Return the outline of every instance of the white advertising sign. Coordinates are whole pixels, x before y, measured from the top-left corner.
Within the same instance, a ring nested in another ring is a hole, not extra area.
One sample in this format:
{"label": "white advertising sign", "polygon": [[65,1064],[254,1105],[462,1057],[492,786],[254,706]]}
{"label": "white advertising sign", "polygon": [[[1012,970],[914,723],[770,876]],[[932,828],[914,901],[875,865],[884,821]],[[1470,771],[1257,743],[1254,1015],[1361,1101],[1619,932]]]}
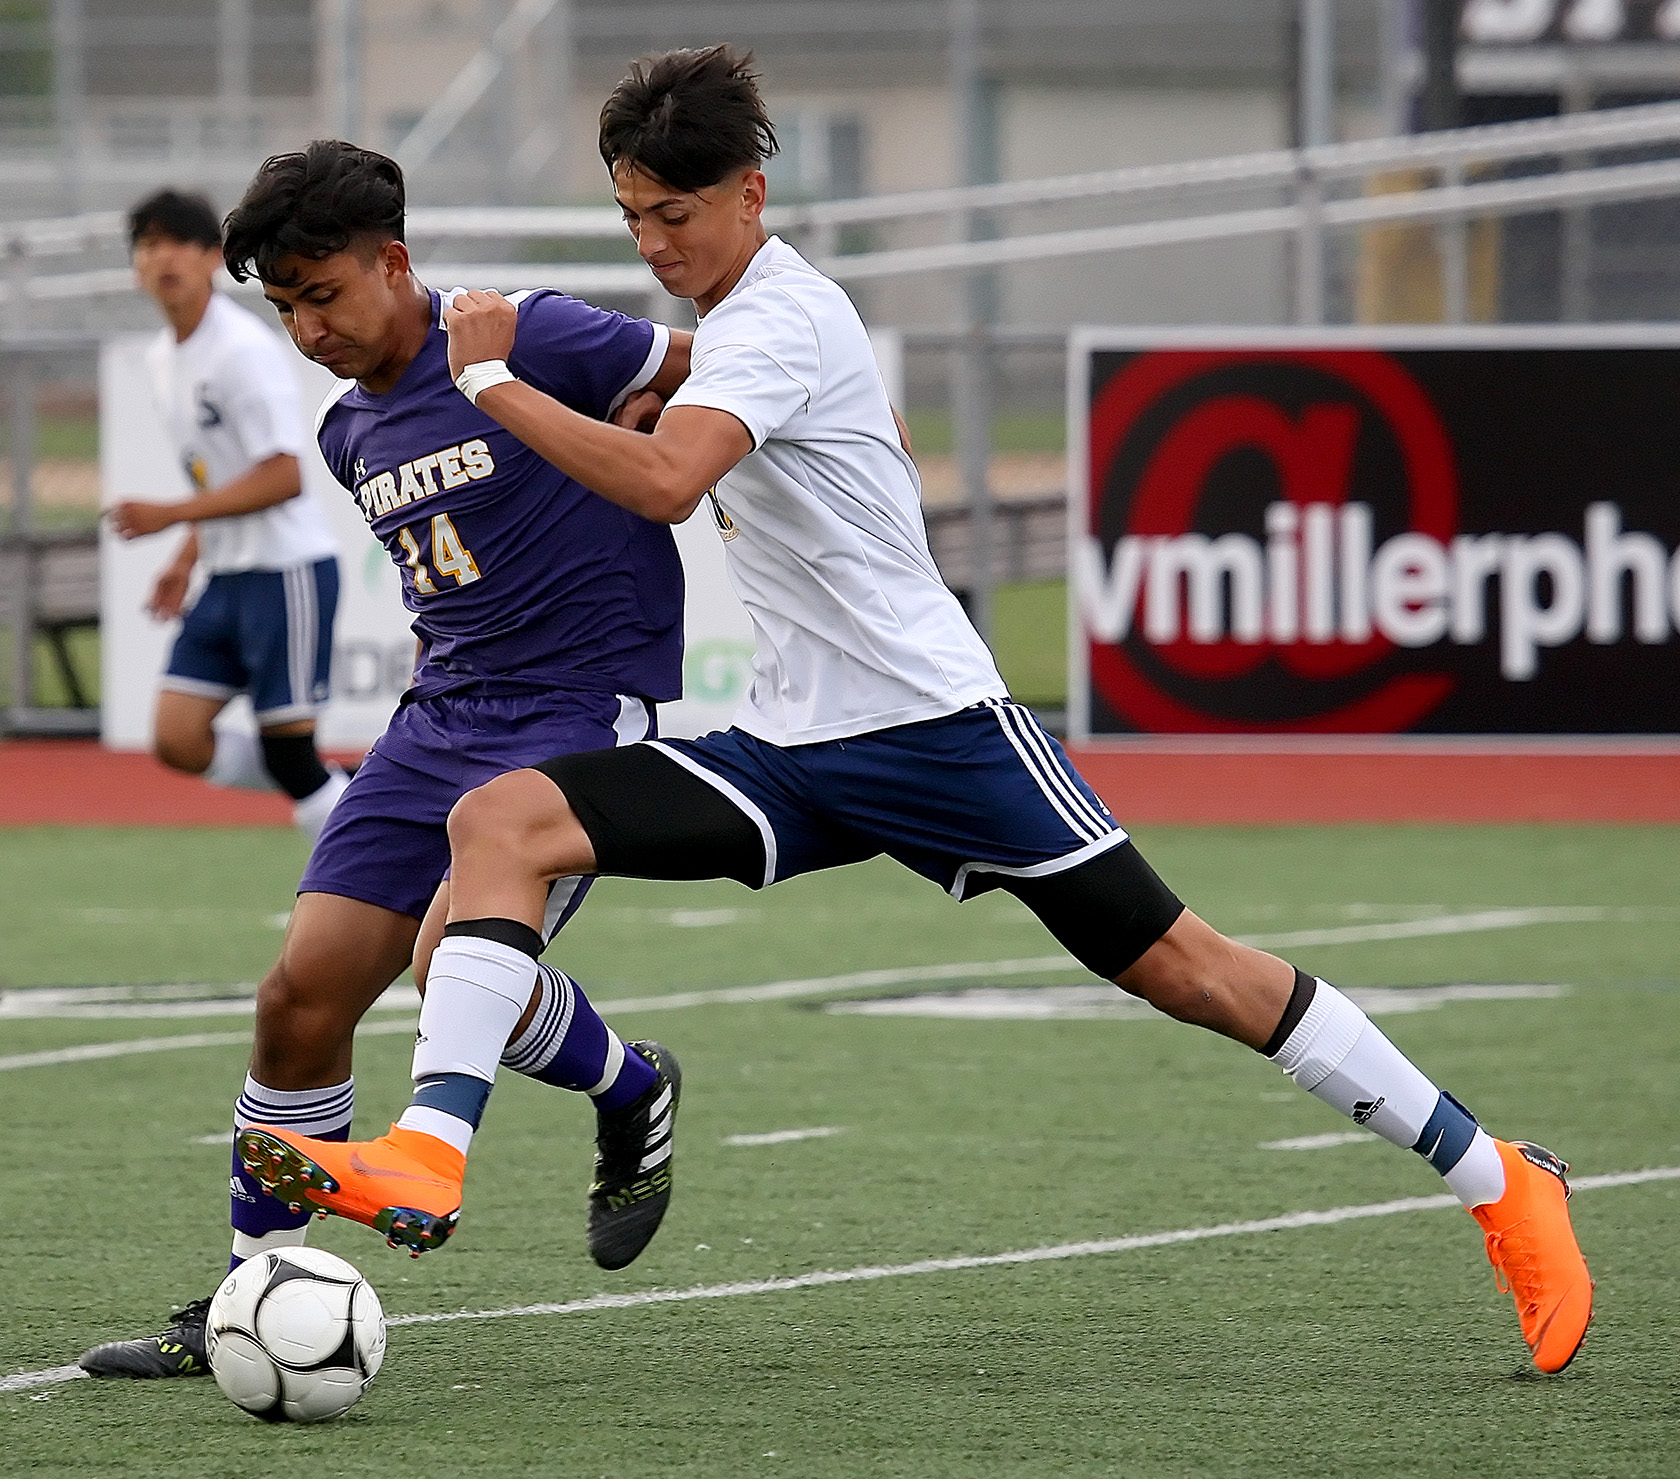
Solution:
{"label": "white advertising sign", "polygon": [[[306,436],[305,495],[319,500],[338,539],[341,581],[334,647],[332,698],[318,729],[324,749],[363,749],[379,736],[409,679],[415,646],[395,569],[352,502],[328,472],[310,436]],[[144,609],[155,578],[180,545],[180,529],[126,543],[106,530],[101,540],[102,738],[110,749],[141,750],[150,748],[156,689],[178,626],[155,622]],[[660,732],[686,737],[727,725],[749,679],[753,646],[750,622],[727,583],[722,545],[705,504],[676,534],[687,577],[685,699],[660,708]],[[102,502],[107,506],[126,499],[173,500],[186,498],[189,489],[157,412],[143,358],[150,335],[126,335],[106,341],[100,363],[100,451]],[[330,373],[292,353],[303,405],[309,417],[335,383]],[[241,698],[217,722],[250,727],[249,707]]]}

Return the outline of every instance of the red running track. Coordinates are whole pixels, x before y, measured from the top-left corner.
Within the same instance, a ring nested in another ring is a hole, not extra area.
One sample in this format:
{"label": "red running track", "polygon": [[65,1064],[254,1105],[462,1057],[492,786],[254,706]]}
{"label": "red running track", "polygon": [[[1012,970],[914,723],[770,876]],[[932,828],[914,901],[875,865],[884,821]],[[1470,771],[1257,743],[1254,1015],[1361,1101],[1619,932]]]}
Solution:
{"label": "red running track", "polygon": [[[1431,741],[1197,741],[1186,737],[1075,749],[1074,760],[1118,817],[1127,824],[1264,824],[1382,822],[1499,822],[1680,823],[1680,742]],[[107,751],[91,741],[0,741],[0,826],[36,825],[283,826],[290,822],[290,804],[277,794],[220,789],[170,771],[147,755]]]}

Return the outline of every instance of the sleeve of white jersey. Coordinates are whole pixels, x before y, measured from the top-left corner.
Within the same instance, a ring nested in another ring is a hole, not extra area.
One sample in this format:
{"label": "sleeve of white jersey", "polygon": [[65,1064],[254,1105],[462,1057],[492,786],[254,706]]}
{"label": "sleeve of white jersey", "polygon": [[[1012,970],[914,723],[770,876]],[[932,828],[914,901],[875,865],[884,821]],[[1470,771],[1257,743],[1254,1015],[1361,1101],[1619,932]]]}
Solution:
{"label": "sleeve of white jersey", "polygon": [[296,379],[279,342],[270,345],[254,338],[236,345],[223,362],[225,402],[242,446],[252,466],[280,454],[302,455],[304,426]]}
{"label": "sleeve of white jersey", "polygon": [[820,389],[821,363],[816,332],[807,314],[789,296],[775,291],[753,294],[736,303],[721,304],[708,316],[697,339],[690,375],[667,404],[692,405],[729,412],[747,428],[756,450],[809,405]]}

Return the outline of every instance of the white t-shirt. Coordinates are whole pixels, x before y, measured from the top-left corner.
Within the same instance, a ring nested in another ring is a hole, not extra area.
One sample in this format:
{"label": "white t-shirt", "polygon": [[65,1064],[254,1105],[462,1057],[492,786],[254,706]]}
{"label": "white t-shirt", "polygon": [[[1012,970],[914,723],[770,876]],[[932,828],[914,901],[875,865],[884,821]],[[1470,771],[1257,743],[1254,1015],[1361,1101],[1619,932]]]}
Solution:
{"label": "white t-shirt", "polygon": [[864,325],[846,294],[777,237],[768,239],[731,293],[702,318],[694,337],[691,374],[668,403],[728,411],[747,427],[755,448],[717,482],[713,512],[723,535],[731,583],[751,616],[757,640],[753,680],[734,723],[750,734],[780,746],[824,741],[949,714],[1007,692],[989,652],[944,583],[928,550],[916,469],[903,448]]}
{"label": "white t-shirt", "polygon": [[[146,352],[155,398],[188,479],[197,493],[219,488],[261,462],[279,454],[302,455],[304,430],[295,376],[285,348],[260,318],[215,292],[200,323],[184,342],[177,342],[173,331],[165,328]],[[257,569],[275,570],[334,556],[337,548],[324,514],[307,489],[299,495],[253,513],[197,522],[202,567],[211,574]]]}

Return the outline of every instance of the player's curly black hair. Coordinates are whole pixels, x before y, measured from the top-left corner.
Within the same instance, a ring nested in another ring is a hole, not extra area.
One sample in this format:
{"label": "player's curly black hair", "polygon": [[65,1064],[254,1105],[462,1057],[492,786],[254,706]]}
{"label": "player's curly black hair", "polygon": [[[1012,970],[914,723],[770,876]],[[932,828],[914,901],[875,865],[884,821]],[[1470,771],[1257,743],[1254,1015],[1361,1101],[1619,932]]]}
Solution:
{"label": "player's curly black hair", "polygon": [[405,188],[401,167],[390,158],[339,140],[316,140],[303,151],[271,156],[259,169],[240,202],[225,221],[224,258],[234,279],[245,282],[251,275],[278,286],[291,286],[293,281],[278,275],[278,263],[289,255],[317,261],[361,243],[377,245],[404,238]]}
{"label": "player's curly black hair", "polygon": [[222,246],[222,230],[216,211],[207,197],[197,192],[182,192],[166,188],[147,196],[131,209],[128,220],[130,247],[137,246],[142,236],[154,234],[179,242],[214,248]]}
{"label": "player's curly black hair", "polygon": [[600,151],[609,171],[622,162],[681,191],[690,192],[712,186],[736,169],[755,168],[779,151],[776,131],[765,110],[751,51],[741,55],[726,43],[699,50],[679,50],[637,60],[607,100],[600,116]]}

